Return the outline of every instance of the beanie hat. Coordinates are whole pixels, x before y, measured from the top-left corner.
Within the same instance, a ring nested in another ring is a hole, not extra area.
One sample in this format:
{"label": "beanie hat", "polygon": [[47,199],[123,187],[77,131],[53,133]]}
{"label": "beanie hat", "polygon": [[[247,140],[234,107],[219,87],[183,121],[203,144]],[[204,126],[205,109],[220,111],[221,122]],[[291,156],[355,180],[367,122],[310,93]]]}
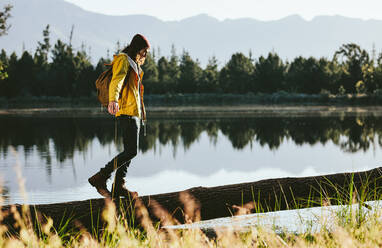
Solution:
{"label": "beanie hat", "polygon": [[142,35],[140,34],[136,34],[133,38],[129,46],[128,50],[128,54],[131,58],[135,58],[135,57],[140,50],[146,48],[150,48],[150,44],[146,38]]}

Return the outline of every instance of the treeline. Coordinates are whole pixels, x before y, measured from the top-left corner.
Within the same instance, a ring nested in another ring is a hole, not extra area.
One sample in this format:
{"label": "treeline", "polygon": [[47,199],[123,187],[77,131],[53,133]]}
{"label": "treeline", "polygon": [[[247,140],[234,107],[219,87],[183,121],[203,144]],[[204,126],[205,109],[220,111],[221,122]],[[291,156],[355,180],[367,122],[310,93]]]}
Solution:
{"label": "treeline", "polygon": [[[144,81],[146,94],[187,93],[228,93],[241,94],[250,92],[257,93],[272,93],[280,91],[294,93],[317,94],[337,94],[356,93],[377,94],[381,92],[382,86],[382,53],[378,54],[374,51],[370,54],[355,43],[343,44],[335,53],[331,59],[326,58],[298,57],[290,62],[284,61],[274,52],[256,59],[252,58],[251,53],[247,56],[242,53],[235,53],[225,65],[220,67],[216,58],[212,57],[203,69],[198,60],[193,60],[187,51],[183,51],[179,57],[176,53],[174,48],[170,57],[158,56],[154,53],[149,55],[143,68],[145,72]],[[14,53],[8,55],[3,49],[0,54],[0,62],[9,76],[0,78],[0,97],[8,98],[30,96],[55,96],[75,98],[80,97],[87,97],[95,95],[94,81],[105,68],[105,63],[110,63],[110,58],[101,58],[96,65],[92,65],[89,54],[83,45],[80,49],[74,49],[70,41],[66,43],[59,39],[53,47],[49,41],[49,24],[43,32],[43,40],[37,44],[36,52],[32,53],[24,51],[20,58]]]}

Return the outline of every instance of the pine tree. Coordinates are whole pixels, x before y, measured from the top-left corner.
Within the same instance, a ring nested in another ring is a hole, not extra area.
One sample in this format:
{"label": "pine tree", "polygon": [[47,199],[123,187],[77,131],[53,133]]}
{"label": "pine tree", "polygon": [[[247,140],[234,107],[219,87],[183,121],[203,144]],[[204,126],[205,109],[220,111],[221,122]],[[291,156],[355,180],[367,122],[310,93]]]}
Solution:
{"label": "pine tree", "polygon": [[180,73],[178,86],[179,92],[186,93],[200,93],[201,89],[199,88],[200,84],[200,80],[202,75],[202,70],[199,65],[199,61],[193,61],[188,52],[184,51],[183,52],[179,67]]}
{"label": "pine tree", "polygon": [[43,42],[38,42],[38,45],[35,54],[35,61],[37,65],[41,65],[46,64],[48,63],[48,59],[49,53],[51,47],[50,40],[50,30],[49,32],[50,25],[47,25],[45,29],[43,31]]}

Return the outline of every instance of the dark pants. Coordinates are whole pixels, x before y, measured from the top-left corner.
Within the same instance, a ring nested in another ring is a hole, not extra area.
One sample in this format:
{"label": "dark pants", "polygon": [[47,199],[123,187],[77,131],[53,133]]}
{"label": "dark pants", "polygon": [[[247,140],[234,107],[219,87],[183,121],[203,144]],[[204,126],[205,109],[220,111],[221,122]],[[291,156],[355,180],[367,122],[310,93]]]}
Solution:
{"label": "dark pants", "polygon": [[139,138],[140,122],[139,118],[128,116],[120,116],[116,118],[119,125],[119,135],[122,135],[123,139],[124,150],[116,156],[99,171],[106,177],[109,178],[112,172],[116,169],[115,182],[118,183],[123,182],[129,166],[132,159],[137,155]]}

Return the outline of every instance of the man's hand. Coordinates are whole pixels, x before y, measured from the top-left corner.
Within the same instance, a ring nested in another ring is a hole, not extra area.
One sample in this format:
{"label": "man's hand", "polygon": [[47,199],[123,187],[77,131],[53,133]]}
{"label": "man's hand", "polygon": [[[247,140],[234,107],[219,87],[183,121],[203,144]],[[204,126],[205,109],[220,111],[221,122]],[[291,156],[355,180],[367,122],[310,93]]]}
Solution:
{"label": "man's hand", "polygon": [[108,108],[108,112],[112,115],[114,115],[119,111],[119,107],[117,102],[113,101],[114,102],[109,102]]}

